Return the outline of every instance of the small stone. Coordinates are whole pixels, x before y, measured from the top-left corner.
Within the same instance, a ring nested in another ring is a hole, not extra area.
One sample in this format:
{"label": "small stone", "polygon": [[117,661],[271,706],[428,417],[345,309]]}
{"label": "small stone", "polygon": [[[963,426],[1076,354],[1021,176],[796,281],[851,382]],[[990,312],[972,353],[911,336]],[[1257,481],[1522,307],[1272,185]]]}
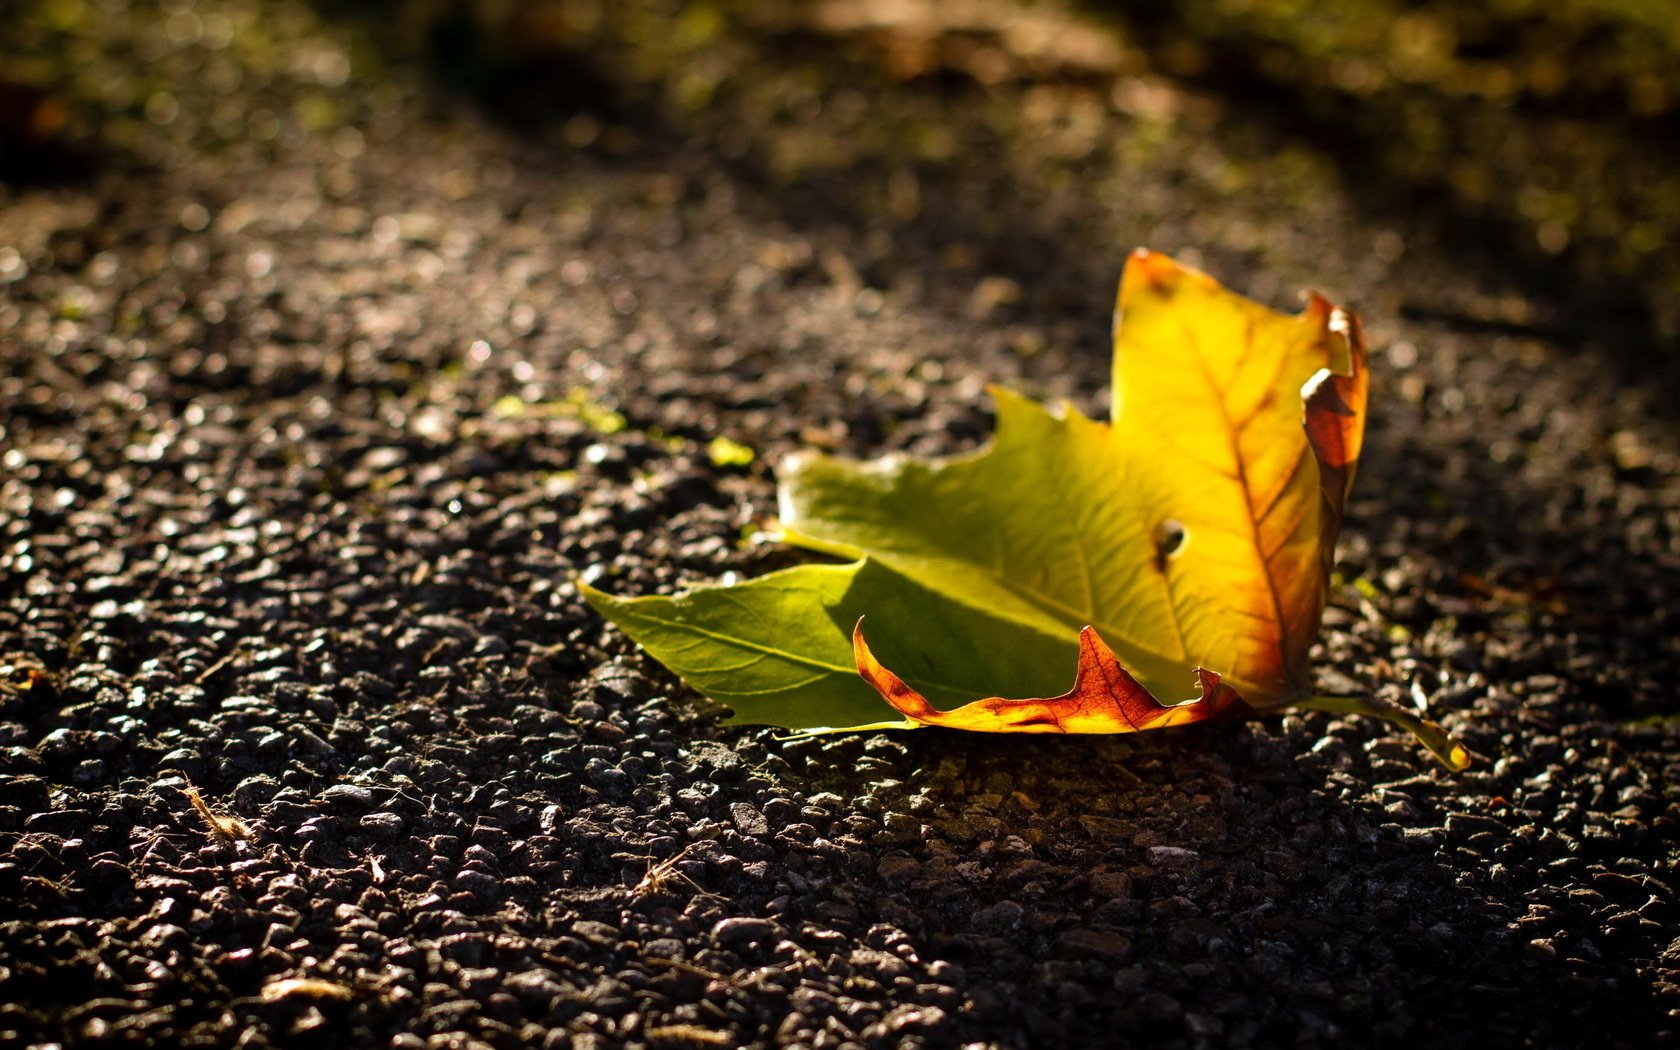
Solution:
{"label": "small stone", "polygon": [[1012,901],[1003,901],[975,912],[973,916],[973,922],[976,928],[989,932],[1007,932],[1019,926],[1025,914],[1025,909],[1020,905]]}
{"label": "small stone", "polygon": [[370,789],[357,785],[341,784],[328,788],[322,795],[323,801],[337,805],[347,805],[365,807],[373,805],[374,797]]}
{"label": "small stone", "polygon": [[732,917],[720,921],[713,927],[712,936],[719,944],[730,945],[757,943],[773,938],[776,932],[776,925],[768,919],[744,917]]}
{"label": "small stone", "polygon": [[1058,945],[1070,955],[1117,961],[1122,960],[1132,953],[1132,940],[1118,931],[1096,928],[1080,928],[1067,931],[1058,938]]}
{"label": "small stone", "polygon": [[384,838],[393,838],[401,834],[405,825],[402,817],[392,812],[383,811],[366,814],[359,819],[359,826],[366,832]]}
{"label": "small stone", "polygon": [[935,1006],[906,1004],[895,1008],[882,1018],[879,1026],[883,1033],[889,1035],[896,1035],[900,1033],[935,1029],[945,1024],[949,1016],[945,1010]]}
{"label": "small stone", "polygon": [[899,884],[910,881],[920,873],[921,864],[913,858],[906,856],[888,856],[881,859],[877,866],[877,873],[886,883]]}
{"label": "small stone", "polygon": [[1172,846],[1156,846],[1149,850],[1150,862],[1157,866],[1165,868],[1183,869],[1195,867],[1201,861],[1198,852],[1184,848]]}
{"label": "small stone", "polygon": [[755,837],[767,836],[770,832],[769,823],[763,814],[748,803],[733,803],[730,808],[731,818],[736,827],[742,834]]}
{"label": "small stone", "polygon": [[461,889],[479,896],[489,896],[495,893],[498,884],[495,878],[483,872],[473,869],[466,869],[457,874],[454,880],[455,885]]}
{"label": "small stone", "polygon": [[588,920],[582,920],[573,924],[572,931],[578,936],[597,945],[610,945],[616,943],[620,938],[619,930],[605,923]]}
{"label": "small stone", "polygon": [[1557,957],[1558,953],[1557,945],[1553,940],[1545,938],[1537,938],[1527,943],[1525,949],[1529,955],[1542,959],[1553,959]]}

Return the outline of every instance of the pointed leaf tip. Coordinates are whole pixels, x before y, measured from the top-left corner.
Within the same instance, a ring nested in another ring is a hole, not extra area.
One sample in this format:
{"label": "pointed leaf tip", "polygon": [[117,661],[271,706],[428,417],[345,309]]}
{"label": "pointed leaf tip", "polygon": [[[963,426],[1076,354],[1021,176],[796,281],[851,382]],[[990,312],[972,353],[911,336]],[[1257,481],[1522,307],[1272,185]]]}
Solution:
{"label": "pointed leaf tip", "polygon": [[1169,296],[1182,284],[1190,283],[1206,290],[1224,291],[1211,276],[1193,267],[1182,264],[1167,254],[1140,247],[1131,252],[1123,269],[1118,301],[1123,306],[1134,296],[1144,295]]}

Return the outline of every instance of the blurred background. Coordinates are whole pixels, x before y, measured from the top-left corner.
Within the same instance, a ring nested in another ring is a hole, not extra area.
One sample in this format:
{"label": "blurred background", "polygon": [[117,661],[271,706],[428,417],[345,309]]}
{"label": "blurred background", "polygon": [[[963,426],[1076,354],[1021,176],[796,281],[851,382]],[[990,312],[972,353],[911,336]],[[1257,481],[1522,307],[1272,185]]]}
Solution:
{"label": "blurred background", "polygon": [[[1334,225],[1278,229],[1274,216],[1351,204],[1379,235],[1358,249],[1385,264],[1450,256],[1478,275],[1477,295],[1443,272],[1438,288],[1400,304],[1410,314],[1645,345],[1675,337],[1680,318],[1680,255],[1668,246],[1680,223],[1680,17],[1666,0],[1192,0],[1138,3],[929,0],[475,0],[125,3],[114,0],[5,0],[0,13],[0,168],[9,181],[52,181],[98,168],[100,155],[131,150],[167,165],[169,151],[240,153],[259,168],[312,140],[329,143],[349,170],[326,188],[346,192],[362,155],[386,149],[424,109],[468,105],[555,151],[670,163],[675,177],[707,166],[773,196],[804,222],[849,224],[876,233],[870,266],[934,254],[941,267],[977,269],[1015,281],[1047,264],[1079,266],[1084,241],[1119,209],[1134,239],[1168,249],[1251,256],[1262,271],[1290,236],[1336,237]],[[987,258],[996,226],[1025,223],[1043,244],[1036,257]],[[996,282],[988,294],[1011,298],[1019,289]]]}

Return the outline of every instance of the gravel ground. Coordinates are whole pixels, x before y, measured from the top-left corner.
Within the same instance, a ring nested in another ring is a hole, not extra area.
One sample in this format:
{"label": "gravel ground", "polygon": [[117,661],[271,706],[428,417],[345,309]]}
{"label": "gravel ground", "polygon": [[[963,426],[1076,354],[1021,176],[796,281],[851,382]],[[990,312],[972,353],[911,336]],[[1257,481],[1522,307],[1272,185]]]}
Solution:
{"label": "gravel ground", "polygon": [[[1344,157],[1264,96],[1185,70],[1153,22],[1121,49],[1083,13],[1039,6],[1058,48],[1034,50],[976,23],[907,36],[827,6],[815,23],[767,5],[563,4],[496,18],[446,6],[381,21],[331,5],[59,3],[7,5],[0,72],[47,85],[71,116],[45,145],[0,121],[0,566],[0,1043],[56,1045],[399,1047],[1273,1045],[1674,1045],[1680,1025],[1680,904],[1675,898],[1680,477],[1672,334],[1649,309],[1668,288],[1421,185],[1365,192]],[[1310,284],[1360,308],[1377,351],[1373,431],[1319,660],[1327,682],[1422,700],[1481,757],[1456,777],[1383,725],[1316,715],[1119,739],[994,739],[930,732],[799,741],[733,728],[581,605],[574,575],[636,593],[787,564],[787,553],[742,540],[774,510],[773,463],[795,449],[954,451],[984,439],[987,381],[1103,410],[1108,302],[1125,252],[1141,243],[1200,262],[1234,287],[1283,306]],[[754,449],[750,465],[712,455],[719,436]]]}

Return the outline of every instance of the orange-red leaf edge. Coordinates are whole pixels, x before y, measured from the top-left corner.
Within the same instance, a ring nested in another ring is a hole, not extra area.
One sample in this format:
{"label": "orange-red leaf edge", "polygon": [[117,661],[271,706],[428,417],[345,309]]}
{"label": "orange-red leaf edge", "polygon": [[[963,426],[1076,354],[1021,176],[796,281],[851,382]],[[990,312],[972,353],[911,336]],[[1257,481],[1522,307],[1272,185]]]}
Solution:
{"label": "orange-red leaf edge", "polygon": [[1328,585],[1345,502],[1353,484],[1362,447],[1369,388],[1369,369],[1361,322],[1356,314],[1332,304],[1314,292],[1309,310],[1327,315],[1326,328],[1344,339],[1350,356],[1346,373],[1323,371],[1303,388],[1305,433],[1320,470],[1320,487],[1326,510],[1322,518],[1321,546],[1324,580]]}
{"label": "orange-red leaf edge", "polygon": [[1087,625],[1080,633],[1078,666],[1073,688],[1058,697],[1015,699],[992,697],[977,700],[948,711],[941,711],[876,659],[865,639],[861,616],[854,627],[852,641],[858,674],[913,724],[985,732],[1015,732],[1107,734],[1136,732],[1194,723],[1223,716],[1248,717],[1254,712],[1216,673],[1199,667],[1195,672],[1202,693],[1198,697],[1176,705],[1163,705],[1130,674],[1093,628]]}

